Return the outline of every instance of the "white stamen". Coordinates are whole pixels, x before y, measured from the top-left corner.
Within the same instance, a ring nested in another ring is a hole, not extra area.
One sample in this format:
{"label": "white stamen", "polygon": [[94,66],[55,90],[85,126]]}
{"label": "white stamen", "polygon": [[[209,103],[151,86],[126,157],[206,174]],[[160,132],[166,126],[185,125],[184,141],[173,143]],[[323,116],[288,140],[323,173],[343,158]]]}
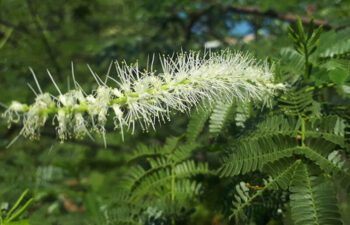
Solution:
{"label": "white stamen", "polygon": [[[59,122],[56,128],[61,141],[73,137],[91,136],[90,131],[98,132],[106,145],[105,127],[110,111],[114,112],[114,127],[119,129],[124,140],[124,129],[129,130],[133,133],[137,122],[142,130],[148,131],[149,128],[156,129],[156,122],[162,123],[170,119],[171,111],[176,110],[187,114],[191,108],[200,106],[200,104],[210,104],[218,100],[231,101],[235,99],[242,102],[251,101],[259,101],[267,103],[277,90],[285,89],[284,84],[274,84],[271,69],[265,64],[259,64],[246,55],[227,51],[220,53],[206,53],[202,55],[198,53],[182,53],[168,57],[161,57],[162,73],[157,74],[153,69],[154,55],[146,70],[140,70],[137,64],[130,65],[114,63],[119,78],[111,78],[110,73],[112,63],[109,67],[104,81],[88,67],[98,86],[91,94],[86,94],[77,82],[75,78],[73,62],[71,63],[72,75],[75,89],[63,94],[57,85],[49,71],[47,71],[59,94],[58,96],[50,96],[49,92],[43,94],[34,73],[30,68],[37,86],[40,92],[32,105],[26,105],[19,103],[13,103],[3,115],[11,124],[22,120],[23,126],[21,133],[24,137],[35,138],[40,134],[40,128],[44,126],[49,115]],[[106,85],[108,79],[112,80],[118,87],[110,87]]]}

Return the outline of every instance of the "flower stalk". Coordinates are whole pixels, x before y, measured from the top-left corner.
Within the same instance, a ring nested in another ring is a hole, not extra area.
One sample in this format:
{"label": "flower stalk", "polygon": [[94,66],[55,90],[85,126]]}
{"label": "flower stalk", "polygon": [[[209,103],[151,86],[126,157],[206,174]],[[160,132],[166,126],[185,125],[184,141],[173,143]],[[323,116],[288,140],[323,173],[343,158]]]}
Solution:
{"label": "flower stalk", "polygon": [[[256,62],[247,55],[227,51],[203,54],[197,53],[182,53],[174,57],[163,57],[161,60],[163,72],[158,74],[154,71],[140,71],[137,66],[132,66],[116,64],[117,77],[108,76],[105,83],[98,76],[93,74],[99,86],[90,94],[86,94],[76,82],[73,74],[75,89],[62,93],[54,82],[59,94],[56,98],[48,93],[43,93],[36,79],[39,92],[33,104],[28,105],[13,101],[3,115],[8,120],[9,124],[16,123],[22,123],[23,127],[21,131],[22,135],[29,138],[36,138],[40,136],[40,129],[46,124],[48,119],[52,118],[60,141],[75,137],[83,137],[91,132],[97,132],[104,135],[106,122],[112,113],[115,127],[120,130],[123,136],[125,128],[134,132],[136,122],[140,125],[143,130],[154,129],[156,122],[164,122],[170,119],[170,112],[174,110],[182,112],[187,112],[192,108],[205,102],[209,104],[217,100],[261,101],[267,103],[277,90],[283,89],[284,85],[274,83],[272,71],[267,65]],[[112,81],[112,86],[107,82]]]}

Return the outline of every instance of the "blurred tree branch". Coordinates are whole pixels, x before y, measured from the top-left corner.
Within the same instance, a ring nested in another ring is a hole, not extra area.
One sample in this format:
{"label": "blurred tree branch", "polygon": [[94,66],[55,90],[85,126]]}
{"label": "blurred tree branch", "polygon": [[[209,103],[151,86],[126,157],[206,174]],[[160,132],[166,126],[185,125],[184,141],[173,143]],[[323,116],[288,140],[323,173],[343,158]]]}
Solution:
{"label": "blurred tree branch", "polygon": [[[225,9],[225,11],[229,11],[234,12],[241,14],[246,14],[250,15],[257,16],[267,17],[280,20],[286,22],[295,23],[299,17],[298,15],[287,13],[286,14],[277,12],[277,11],[272,10],[268,10],[264,11],[255,7],[238,7],[230,6]],[[340,28],[338,27],[333,26],[326,20],[315,19],[314,21],[313,19],[313,23],[318,26],[323,26],[324,29]],[[308,24],[311,22],[311,18],[304,16],[300,16],[301,19],[304,24]]]}
{"label": "blurred tree branch", "polygon": [[190,40],[192,32],[191,33],[192,28],[197,21],[202,17],[205,15],[209,14],[215,7],[213,6],[211,6],[203,10],[191,13],[189,17],[190,18],[189,21],[188,25],[186,26],[185,33],[185,40],[188,41]]}
{"label": "blurred tree branch", "polygon": [[169,17],[164,19],[161,27],[159,33],[164,29],[171,23],[179,23],[182,28],[184,32],[184,37],[185,43],[191,39],[192,35],[192,30],[193,26],[205,16],[210,16],[213,11],[217,11],[222,14],[229,12],[236,13],[242,15],[250,15],[256,17],[262,17],[274,19],[290,23],[295,23],[299,17],[300,17],[304,25],[310,24],[312,20],[314,24],[318,26],[323,26],[324,30],[337,29],[341,29],[345,26],[337,26],[330,24],[327,20],[319,19],[314,19],[313,21],[311,17],[305,16],[300,16],[295,14],[287,13],[281,13],[274,10],[262,10],[256,7],[248,6],[227,6],[215,5],[211,5],[207,7],[200,10],[190,12],[186,12],[187,16],[186,21],[182,19],[178,16],[179,12],[177,12]]}
{"label": "blurred tree branch", "polygon": [[[217,9],[223,13],[228,12],[233,12],[238,14],[242,14],[255,16],[260,17],[265,17],[275,19],[282,21],[291,23],[295,23],[299,17],[300,17],[304,25],[311,24],[312,18],[305,16],[300,16],[295,14],[287,13],[280,13],[276,11],[272,10],[268,10],[264,11],[258,8],[254,7],[247,6],[243,7],[230,6],[218,8],[218,7],[212,5],[200,11],[193,12],[189,13],[189,21],[186,27],[185,32],[186,37],[184,38],[188,41],[191,36],[191,30],[194,24],[204,16],[209,14],[213,10]],[[327,20],[317,19],[313,19],[313,23],[318,26],[322,26],[325,30],[336,29],[340,29],[344,27],[331,25]]]}

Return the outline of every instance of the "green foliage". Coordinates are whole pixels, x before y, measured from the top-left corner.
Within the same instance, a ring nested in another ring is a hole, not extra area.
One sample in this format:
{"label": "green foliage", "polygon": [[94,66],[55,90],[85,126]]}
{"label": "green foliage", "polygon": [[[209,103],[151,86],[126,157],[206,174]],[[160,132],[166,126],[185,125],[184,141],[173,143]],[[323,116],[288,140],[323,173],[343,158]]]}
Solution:
{"label": "green foliage", "polygon": [[315,29],[312,20],[309,26],[307,31],[305,31],[304,27],[303,27],[301,19],[299,18],[296,23],[296,29],[291,29],[293,28],[289,27],[289,35],[293,41],[295,50],[304,57],[305,61],[305,65],[304,67],[305,71],[304,78],[307,80],[313,66],[309,63],[309,59],[311,55],[315,52],[319,44],[319,39],[322,32],[322,27],[319,27]]}
{"label": "green foliage", "polygon": [[331,31],[324,34],[320,39],[320,43],[322,43],[317,51],[317,55],[318,55],[322,58],[344,58],[349,57],[350,49],[350,41],[348,37],[349,37],[350,33],[350,29],[345,29],[338,31],[340,32]]}
{"label": "green foliage", "polygon": [[209,128],[209,132],[213,134],[214,135],[218,135],[222,130],[225,124],[227,124],[229,118],[228,118],[232,113],[233,103],[229,103],[219,102],[215,105],[213,112],[210,117]]}
{"label": "green foliage", "polygon": [[293,179],[293,183],[290,188],[291,194],[290,196],[291,200],[291,211],[292,217],[296,225],[311,224],[332,224],[336,225],[342,223],[338,209],[333,183],[326,178],[318,177],[312,175],[309,168],[305,165],[300,165],[295,173],[295,179]]}
{"label": "green foliage", "polygon": [[295,144],[291,141],[282,137],[283,138],[275,138],[263,139],[256,141],[249,141],[237,146],[232,152],[234,152],[229,157],[225,159],[223,164],[219,170],[219,174],[222,176],[232,176],[246,173],[258,170],[261,170],[263,166],[267,163],[275,161],[282,158],[291,156],[295,152],[296,148]]}
{"label": "green foliage", "polygon": [[314,101],[313,96],[313,92],[312,92],[308,90],[302,89],[300,90],[292,90],[290,91],[280,98],[280,104],[279,106],[284,113],[288,115],[300,116],[305,117],[318,117],[320,112],[320,106],[318,102]]}
{"label": "green foliage", "polygon": [[[274,163],[268,166],[266,170],[271,172],[272,176],[265,180],[264,181],[264,186],[260,187],[261,186],[251,186],[246,184],[242,182],[236,186],[236,190],[235,199],[233,203],[233,208],[234,206],[233,212],[230,217],[234,217],[237,222],[246,216],[243,211],[255,201],[259,197],[266,191],[272,189],[276,189],[280,188],[284,190],[288,188],[290,184],[291,180],[293,180],[296,173],[297,168],[298,168],[301,161],[299,159],[293,163],[289,161],[285,160],[286,161]],[[254,190],[252,194],[250,188]]]}
{"label": "green foliage", "polygon": [[[243,181],[236,186],[232,215],[238,224],[242,221],[252,221],[248,208],[263,204],[260,198],[265,191],[270,189],[290,192],[291,218],[295,224],[342,224],[335,194],[336,192],[334,181],[341,182],[344,188],[348,186],[349,175],[347,161],[344,150],[346,150],[345,138],[346,124],[340,113],[336,115],[325,111],[329,103],[318,99],[319,93],[325,89],[332,87],[334,85],[323,85],[315,87],[309,85],[312,75],[312,70],[318,70],[316,66],[311,64],[308,57],[316,51],[321,33],[320,29],[313,30],[312,27],[306,35],[300,22],[298,22],[296,30],[290,30],[297,52],[303,56],[305,63],[303,68],[307,68],[302,76],[295,82],[295,86],[279,98],[276,109],[267,116],[259,123],[231,143],[231,147],[228,151],[218,172],[221,177],[233,177],[256,172],[269,177],[262,180],[262,186],[254,186],[253,190]],[[340,82],[335,82],[335,85],[343,84],[344,80]],[[332,65],[329,60],[329,69]]]}
{"label": "green foliage", "polygon": [[25,220],[21,219],[22,214],[24,214],[30,205],[33,201],[33,197],[28,199],[28,190],[25,190],[20,196],[10,209],[1,209],[0,220],[0,224],[3,225],[28,225],[30,224],[28,220]]}
{"label": "green foliage", "polygon": [[293,29],[289,26],[289,34],[294,43],[294,47],[297,52],[304,55],[305,58],[309,57],[308,56],[313,54],[316,50],[318,46],[319,38],[321,34],[322,30],[322,27],[319,27],[316,29],[313,28],[314,25],[312,21],[309,26],[307,31],[305,31],[301,19],[298,19],[296,23],[296,27],[297,28]]}
{"label": "green foliage", "polygon": [[[30,142],[19,139],[9,150],[4,147],[18,134],[19,128],[15,126],[8,129],[4,121],[0,120],[0,176],[1,210],[1,224],[98,225],[131,224],[144,225],[265,224],[349,224],[350,148],[350,57],[349,28],[350,5],[348,1],[291,1],[216,1],[162,0],[148,1],[106,0],[78,1],[1,0],[0,5],[0,85],[1,89],[0,102],[8,103],[9,98],[27,102],[34,97],[29,88],[23,88],[26,83],[33,85],[27,66],[33,67],[43,90],[57,94],[45,72],[47,67],[63,88],[72,86],[72,81],[67,78],[71,71],[70,62],[73,62],[76,78],[86,93],[97,87],[85,64],[89,64],[104,80],[106,73],[113,75],[113,69],[106,71],[112,59],[124,59],[130,63],[137,59],[140,70],[147,70],[154,53],[154,67],[159,71],[158,54],[165,55],[184,50],[203,50],[204,45],[211,51],[222,48],[252,52],[258,58],[268,58],[268,64],[273,65],[276,82],[282,82],[287,86],[267,107],[251,102],[217,102],[209,108],[199,107],[191,112],[190,118],[170,113],[173,120],[145,133],[136,128],[133,136],[126,133],[124,140],[112,131],[113,121],[106,122],[106,149],[101,138],[72,140],[64,144],[58,144],[53,129],[42,129],[42,140]],[[35,206],[27,208],[33,200],[24,194],[7,208],[5,203],[15,201],[24,188],[29,188],[35,197]],[[313,16],[317,25],[324,24],[322,29],[307,20]],[[295,22],[296,15],[301,15],[302,21]]]}
{"label": "green foliage", "polygon": [[[115,214],[113,222],[117,224],[124,224],[128,218],[130,224],[146,223],[149,219],[154,220],[174,221],[180,218],[188,216],[192,209],[190,202],[194,201],[202,192],[202,187],[201,183],[194,179],[197,175],[204,174],[210,174],[207,163],[197,162],[192,158],[193,151],[196,149],[197,145],[193,143],[181,143],[181,138],[168,138],[163,147],[151,147],[141,146],[128,157],[129,163],[137,162],[127,173],[118,186],[118,190],[122,191],[120,198],[113,200],[118,207],[112,212]],[[157,218],[153,218],[152,215],[147,215],[151,211],[157,214]],[[145,215],[144,219],[137,218],[141,215]]]}
{"label": "green foliage", "polygon": [[212,110],[204,108],[199,108],[191,117],[191,119],[188,124],[186,132],[186,136],[188,141],[190,142],[194,142],[200,133],[203,129]]}

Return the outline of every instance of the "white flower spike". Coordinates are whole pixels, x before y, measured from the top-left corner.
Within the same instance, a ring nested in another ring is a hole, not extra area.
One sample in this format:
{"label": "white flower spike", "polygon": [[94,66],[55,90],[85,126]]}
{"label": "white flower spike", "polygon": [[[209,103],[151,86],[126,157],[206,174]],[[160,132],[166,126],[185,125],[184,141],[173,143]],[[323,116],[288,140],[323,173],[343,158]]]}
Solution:
{"label": "white flower spike", "polygon": [[[104,136],[105,132],[105,127],[109,114],[113,115],[115,128],[120,130],[123,137],[125,127],[134,131],[136,123],[140,124],[142,129],[155,128],[156,121],[163,122],[170,119],[170,110],[176,110],[182,112],[187,112],[192,108],[204,102],[212,103],[217,100],[261,101],[266,103],[277,91],[284,88],[284,84],[275,84],[270,68],[266,65],[258,63],[248,56],[237,52],[223,51],[224,52],[203,54],[197,53],[182,53],[172,57],[163,57],[161,60],[163,71],[156,75],[156,71],[145,71],[141,72],[137,66],[131,66],[116,64],[117,76],[113,78],[108,75],[108,80],[114,81],[118,86],[108,86],[90,69],[99,86],[90,94],[85,94],[76,82],[73,74],[74,85],[76,89],[62,94],[56,83],[54,84],[59,93],[56,98],[47,93],[43,93],[32,70],[33,75],[39,92],[33,104],[27,105],[14,101],[2,116],[8,119],[9,124],[23,122],[23,127],[21,134],[26,137],[37,138],[40,134],[40,128],[44,126],[48,118],[53,118],[59,138],[63,141],[72,137],[83,137],[93,131],[97,132]],[[54,81],[50,73],[50,78]]]}

